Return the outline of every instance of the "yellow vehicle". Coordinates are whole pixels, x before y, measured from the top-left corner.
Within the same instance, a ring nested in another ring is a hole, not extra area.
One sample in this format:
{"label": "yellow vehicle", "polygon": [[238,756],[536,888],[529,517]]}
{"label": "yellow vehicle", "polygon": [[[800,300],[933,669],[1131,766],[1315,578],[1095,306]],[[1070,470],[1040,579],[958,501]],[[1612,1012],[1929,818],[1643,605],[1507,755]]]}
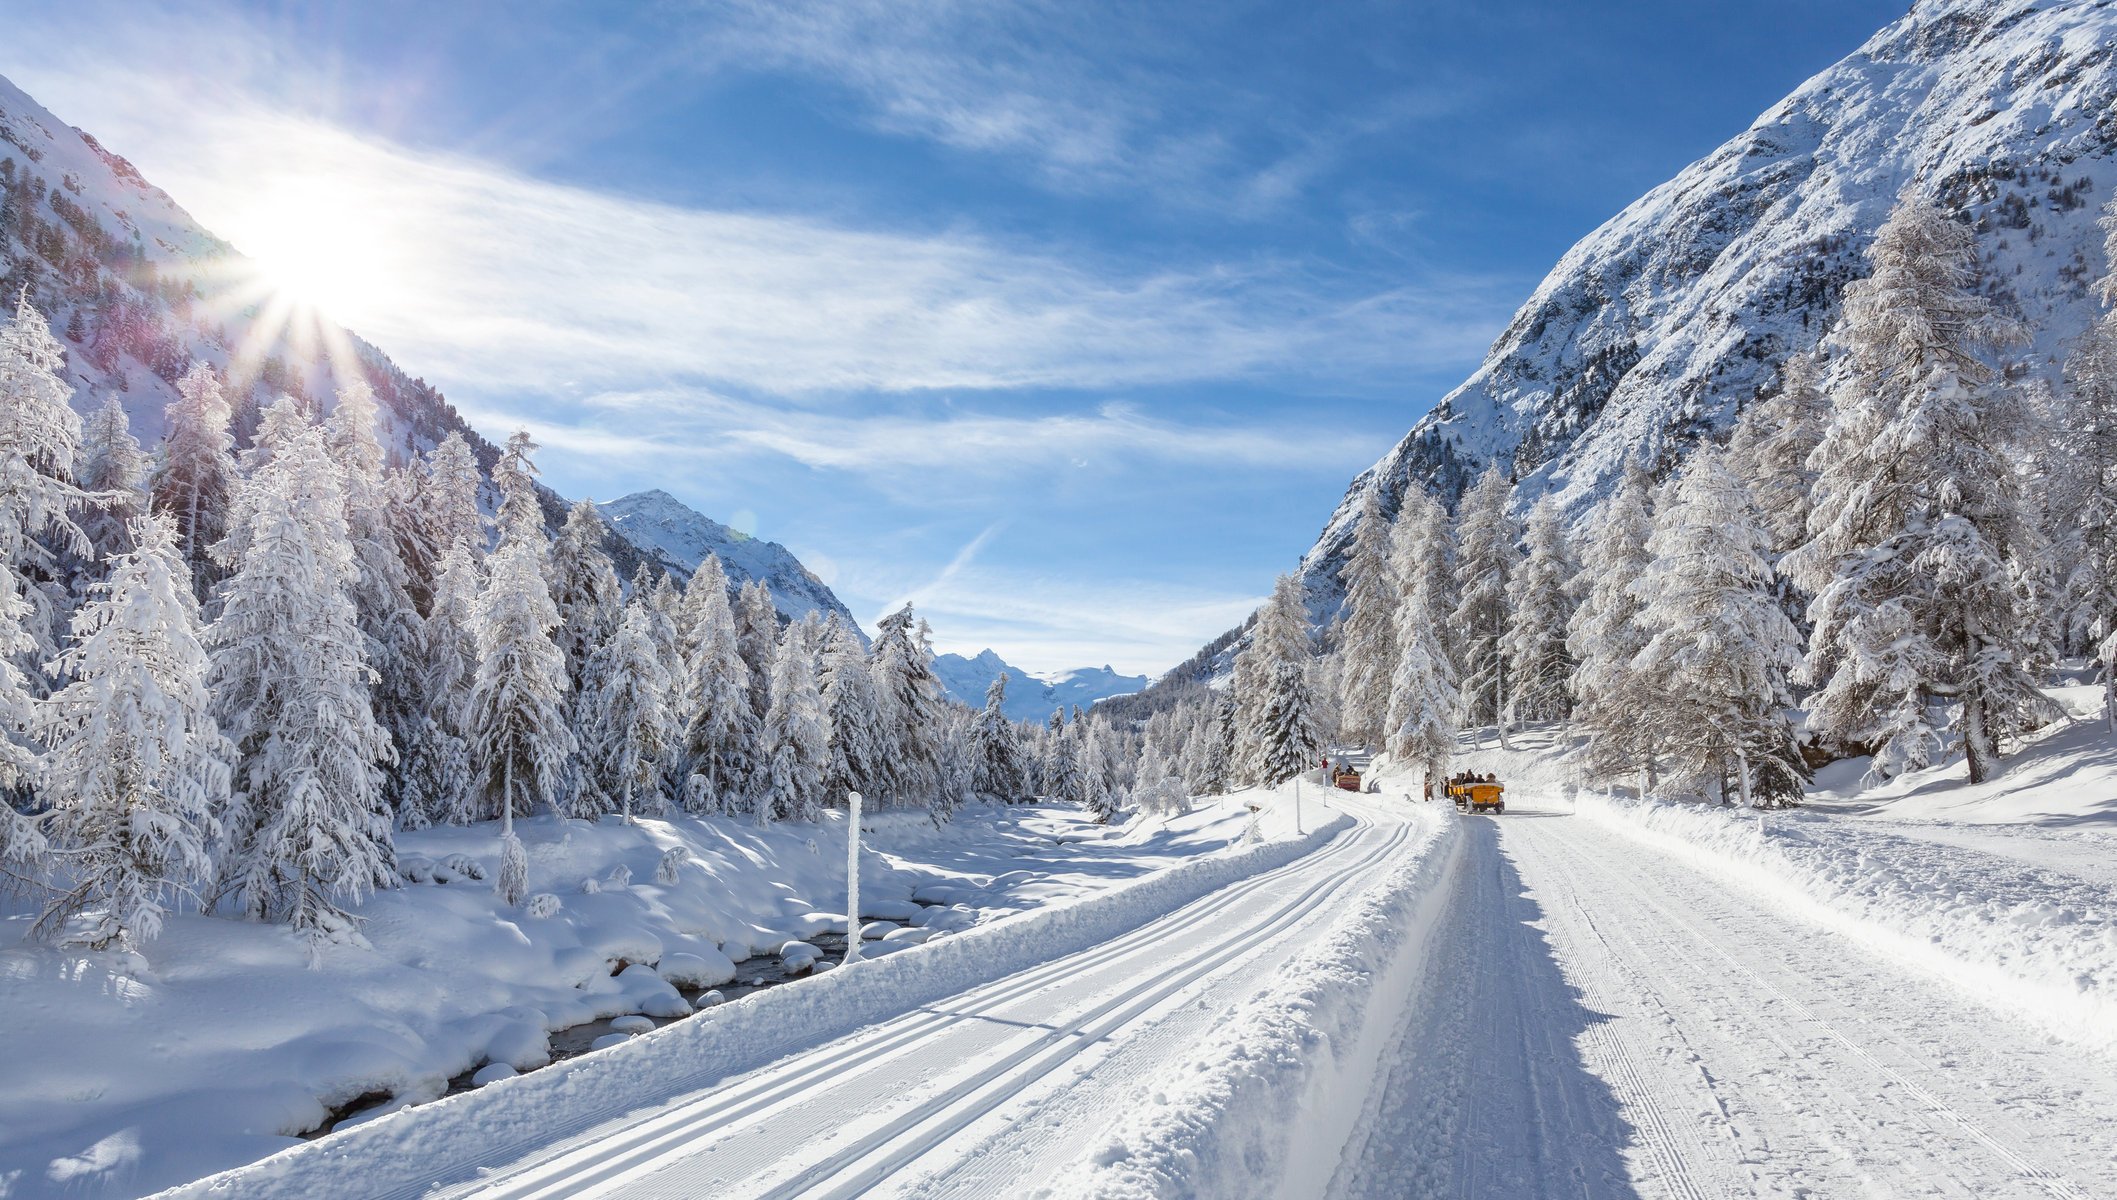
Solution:
{"label": "yellow vehicle", "polygon": [[1452,799],[1458,809],[1467,812],[1504,812],[1504,785],[1492,776],[1465,775],[1451,778],[1445,786],[1446,795]]}

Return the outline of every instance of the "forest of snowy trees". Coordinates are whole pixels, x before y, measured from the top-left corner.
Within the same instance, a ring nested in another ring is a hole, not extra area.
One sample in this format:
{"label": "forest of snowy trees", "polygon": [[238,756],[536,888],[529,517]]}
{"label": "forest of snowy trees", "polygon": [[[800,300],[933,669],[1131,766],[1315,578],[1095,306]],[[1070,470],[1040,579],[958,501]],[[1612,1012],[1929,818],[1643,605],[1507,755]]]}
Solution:
{"label": "forest of snowy trees", "polygon": [[1634,462],[1617,489],[1570,526],[1548,499],[1513,517],[1511,480],[1495,465],[1466,490],[1451,518],[1431,494],[1413,489],[1390,515],[1369,489],[1344,572],[1345,605],[1321,646],[1313,641],[1298,583],[1283,577],[1235,661],[1228,705],[1194,693],[1167,719],[1211,723],[1230,747],[1195,784],[1274,783],[1314,764],[1326,737],[1379,747],[1436,778],[1463,730],[1491,727],[1502,745],[1519,722],[1561,722],[1575,737],[1585,775],[1657,792],[1768,806],[1796,801],[1813,762],[1865,754],[1883,778],[1962,753],[1973,782],[1993,774],[2001,745],[2058,715],[2044,691],[2061,657],[2090,658],[2117,724],[2117,203],[2102,218],[2111,265],[2095,290],[2104,313],[2071,348],[2056,391],[2007,359],[2028,333],[1989,299],[1972,228],[1908,194],[1876,235],[1869,276],[1848,286],[1840,322],[1818,349],[1786,360],[1777,391],[1750,404],[1722,444],[1701,444],[1679,464]]}
{"label": "forest of snowy trees", "polygon": [[373,891],[398,885],[395,834],[433,826],[495,822],[501,900],[521,904],[531,881],[514,822],[533,813],[626,820],[673,811],[760,822],[813,820],[856,788],[875,806],[926,810],[939,823],[968,800],[1018,801],[1041,793],[1083,804],[1106,820],[1139,791],[1143,808],[1182,808],[1174,765],[1140,758],[1139,738],[1081,718],[1020,727],[1003,716],[1004,678],[979,713],[947,702],[932,671],[928,629],[908,607],[884,619],[871,649],[838,617],[783,623],[764,584],[734,586],[710,556],[685,585],[643,568],[621,585],[598,509],[583,500],[553,535],[540,504],[530,436],[516,433],[486,480],[465,440],[451,433],[412,463],[389,463],[366,382],[343,382],[327,417],[293,396],[267,406],[248,445],[238,450],[219,374],[202,363],[182,374],[158,451],[143,450],[114,398],[82,421],[70,406],[63,347],[24,293],[0,329],[0,723],[0,786],[0,883],[39,905],[38,936],[101,948],[151,940],[178,906],[289,925],[317,939],[358,934],[348,910]]}

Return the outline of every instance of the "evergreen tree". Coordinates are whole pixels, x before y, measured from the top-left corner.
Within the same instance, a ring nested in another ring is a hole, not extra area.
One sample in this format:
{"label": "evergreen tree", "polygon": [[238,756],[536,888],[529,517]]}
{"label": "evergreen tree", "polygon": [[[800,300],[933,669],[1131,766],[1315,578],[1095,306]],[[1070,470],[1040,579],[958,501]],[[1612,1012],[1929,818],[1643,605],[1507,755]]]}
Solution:
{"label": "evergreen tree", "polygon": [[825,803],[825,777],[831,765],[828,724],[806,627],[794,624],[779,641],[769,677],[770,702],[762,726],[771,801],[760,806],[760,815],[780,820],[815,821]]}
{"label": "evergreen tree", "polygon": [[1825,372],[1818,351],[1791,354],[1782,365],[1778,391],[1747,407],[1737,422],[1729,444],[1729,465],[1747,486],[1766,522],[1774,560],[1805,541],[1816,475],[1808,460],[1823,437],[1831,416],[1830,400],[1824,392]]}
{"label": "evergreen tree", "polygon": [[1461,715],[1471,725],[1495,724],[1502,746],[1506,746],[1509,707],[1504,647],[1512,620],[1507,597],[1517,558],[1517,527],[1508,513],[1509,485],[1496,464],[1490,467],[1461,501],[1456,538],[1458,599],[1451,620],[1462,677]]}
{"label": "evergreen tree", "polygon": [[936,796],[929,806],[930,815],[936,826],[945,824],[965,804],[973,802],[978,798],[976,783],[979,765],[976,742],[976,714],[961,705],[945,704],[938,715],[937,742]]}
{"label": "evergreen tree", "polygon": [[1049,719],[1042,772],[1044,793],[1048,798],[1061,801],[1078,800],[1081,794],[1079,765],[1075,753],[1075,739],[1069,732],[1062,713],[1055,711]]}
{"label": "evergreen tree", "polygon": [[1526,523],[1525,540],[1528,552],[1510,583],[1510,624],[1501,645],[1508,679],[1509,720],[1548,721],[1565,719],[1571,712],[1570,680],[1576,664],[1566,644],[1574,603],[1570,588],[1577,569],[1562,518],[1555,503],[1547,497],[1533,506]]}
{"label": "evergreen tree", "polygon": [[213,552],[228,575],[219,592],[220,616],[208,632],[216,721],[237,752],[217,898],[240,892],[247,917],[285,921],[316,938],[350,933],[353,925],[340,906],[395,884],[394,851],[378,762],[388,753],[387,737],[374,720],[369,689],[371,676],[352,598],[359,570],[348,532],[344,493],[320,429],[290,427],[270,460],[245,482],[232,507],[245,515],[245,527],[232,529]]}
{"label": "evergreen tree", "polygon": [[1423,490],[1412,490],[1404,500],[1392,541],[1394,573],[1400,591],[1395,604],[1397,656],[1391,677],[1387,748],[1400,763],[1421,765],[1428,783],[1439,782],[1457,738],[1455,715],[1458,683],[1441,634],[1448,618],[1447,582],[1451,571],[1452,549],[1447,515],[1437,500]]}
{"label": "evergreen tree", "polygon": [[1644,606],[1640,623],[1653,634],[1634,664],[1649,702],[1632,719],[1651,725],[1657,742],[1672,756],[1688,789],[1716,784],[1725,803],[1731,778],[1737,782],[1743,805],[1797,799],[1805,773],[1789,717],[1788,673],[1802,659],[1798,633],[1777,602],[1770,564],[1771,533],[1745,488],[1717,450],[1702,449],[1691,457],[1667,507],[1658,515],[1649,545],[1653,563],[1632,585]]}
{"label": "evergreen tree", "polygon": [[1652,483],[1637,460],[1629,464],[1619,489],[1596,509],[1588,521],[1582,567],[1575,586],[1583,598],[1569,623],[1569,647],[1578,664],[1572,680],[1575,728],[1586,735],[1585,762],[1592,776],[1607,780],[1638,771],[1643,795],[1652,790],[1655,746],[1651,730],[1637,718],[1651,698],[1651,683],[1636,669],[1636,659],[1652,635],[1641,619],[1645,601],[1633,586],[1653,565],[1648,542],[1654,528],[1651,513]]}
{"label": "evergreen tree", "polygon": [[210,551],[225,535],[228,510],[236,479],[234,440],[229,428],[230,408],[223,398],[220,378],[209,365],[196,363],[176,384],[180,399],[165,408],[165,438],[161,459],[151,481],[153,509],[169,514],[175,523],[179,548],[188,565],[194,595],[204,604],[223,572]]}
{"label": "evergreen tree", "polygon": [[1107,824],[1118,812],[1121,799],[1112,789],[1110,781],[1110,763],[1107,756],[1106,739],[1099,734],[1099,726],[1075,723],[1081,735],[1079,782],[1081,806],[1099,823]]}
{"label": "evergreen tree", "polygon": [[778,617],[768,586],[761,581],[750,580],[741,585],[733,608],[737,631],[738,650],[748,670],[749,693],[754,714],[761,723],[771,704],[771,681],[781,639]]}
{"label": "evergreen tree", "polygon": [[1363,498],[1344,575],[1346,596],[1337,631],[1338,679],[1341,713],[1338,725],[1347,738],[1369,745],[1380,745],[1387,727],[1392,674],[1398,658],[1396,608],[1401,589],[1394,572],[1391,555],[1392,526],[1383,514],[1379,486],[1370,486]]}
{"label": "evergreen tree", "polygon": [[[12,733],[30,729],[35,703],[23,671],[16,664],[34,653],[35,643],[23,625],[31,612],[10,567],[0,560],[0,792],[14,792],[30,782],[37,765],[36,755],[26,736]],[[0,890],[29,882],[46,865],[47,841],[39,826],[0,795]]]}
{"label": "evergreen tree", "polygon": [[402,827],[413,830],[435,824],[467,824],[478,818],[468,719],[469,692],[479,668],[476,609],[483,584],[469,546],[459,541],[440,561],[426,615],[420,624],[413,660],[420,673],[421,720],[399,758],[404,779],[400,791],[399,820]]}
{"label": "evergreen tree", "polygon": [[[67,593],[55,570],[62,559],[80,560],[92,553],[89,541],[72,516],[89,498],[74,482],[82,435],[80,420],[70,406],[71,389],[62,377],[66,353],[25,293],[18,297],[14,320],[0,330],[0,557],[11,570],[31,611],[23,626],[32,638],[38,663],[57,654],[55,618]],[[33,662],[20,662],[34,687],[38,682]]]}
{"label": "evergreen tree", "polygon": [[473,615],[481,662],[469,697],[468,724],[481,789],[502,818],[502,863],[496,888],[504,904],[518,905],[527,893],[527,856],[512,828],[517,809],[527,813],[538,796],[555,797],[562,771],[577,743],[566,722],[567,681],[563,654],[552,638],[559,622],[547,579],[548,546],[536,505],[530,455],[536,446],[524,432],[514,435],[493,474],[501,495],[499,547],[486,560],[486,585]]}
{"label": "evergreen tree", "polygon": [[663,807],[660,794],[661,761],[669,751],[670,716],[667,710],[670,681],[654,642],[651,619],[644,599],[636,597],[625,609],[616,632],[590,656],[584,676],[582,750],[592,788],[584,789],[612,802],[629,825],[637,808],[657,813]]}
{"label": "evergreen tree", "polygon": [[623,609],[622,589],[604,546],[608,530],[595,504],[587,499],[574,504],[552,547],[552,595],[560,619],[557,640],[565,659],[569,681],[576,695],[580,694],[589,658],[614,635]]}
{"label": "evergreen tree", "polygon": [[111,394],[84,425],[78,484],[92,499],[81,511],[79,523],[89,542],[94,561],[104,567],[82,573],[75,586],[84,590],[87,583],[106,574],[108,563],[118,555],[131,551],[130,533],[135,520],[147,510],[148,499],[144,488],[153,462],[131,434],[125,409],[115,394]]}
{"label": "evergreen tree", "polygon": [[[358,570],[350,591],[360,628],[366,640],[366,660],[375,677],[370,693],[376,721],[388,736],[391,749],[382,759],[385,764],[399,763],[399,749],[418,737],[425,715],[415,654],[421,626],[407,587],[407,573],[392,516],[390,489],[385,474],[385,455],[375,433],[377,408],[369,384],[356,377],[339,386],[336,407],[324,429],[330,453],[343,479],[347,525]],[[406,805],[403,771],[386,773],[385,795],[394,813]]]}
{"label": "evergreen tree", "polygon": [[1978,253],[1971,232],[1928,204],[1907,196],[1883,225],[1871,250],[1874,273],[1848,287],[1839,339],[1849,352],[1834,420],[1812,459],[1818,471],[1809,542],[1786,558],[1794,580],[1815,596],[1804,678],[1822,686],[1811,702],[1810,729],[1842,743],[1875,746],[1874,770],[1883,777],[1928,764],[1944,741],[1939,700],[1961,706],[1960,733],[1972,782],[1982,782],[1994,771],[1997,738],[2029,727],[2052,712],[2032,669],[2044,650],[2028,583],[2041,567],[2041,546],[2026,511],[2019,470],[2025,414],[2020,394],[2002,380],[1986,356],[2023,336],[1980,292]]}
{"label": "evergreen tree", "polygon": [[872,659],[881,738],[885,791],[898,806],[924,800],[930,808],[939,803],[939,721],[943,702],[941,685],[931,669],[932,653],[923,623],[916,623],[909,604],[880,621]]}
{"label": "evergreen tree", "polygon": [[417,490],[421,523],[425,531],[425,540],[442,555],[459,542],[469,547],[475,559],[482,556],[486,546],[485,522],[478,503],[482,479],[474,454],[460,434],[451,431],[420,462],[420,484]]}
{"label": "evergreen tree", "polygon": [[171,518],[137,516],[107,574],[72,620],[72,642],[53,667],[70,681],[37,710],[38,737],[49,748],[38,777],[40,797],[52,807],[51,830],[70,886],[49,904],[37,925],[48,934],[84,912],[90,919],[69,937],[94,948],[134,946],[157,937],[171,897],[205,883],[212,868],[210,848],[218,838],[217,816],[229,800],[231,747],[213,722],[207,678],[210,667],[188,569],[178,552]]}
{"label": "evergreen tree", "polygon": [[2097,286],[2108,308],[2076,344],[2066,363],[2066,406],[2053,460],[2058,562],[2071,564],[2065,590],[2069,623],[2086,633],[2104,690],[2106,721],[2117,731],[2117,201],[2113,201],[2101,222],[2110,234],[2110,272]]}
{"label": "evergreen tree", "polygon": [[1314,716],[1316,706],[1307,672],[1313,649],[1301,587],[1295,576],[1281,575],[1272,596],[1257,616],[1250,643],[1237,659],[1247,659],[1247,695],[1239,695],[1241,751],[1247,763],[1246,777],[1267,785],[1277,784],[1314,765],[1319,758],[1323,738]]}
{"label": "evergreen tree", "polygon": [[879,794],[880,758],[883,753],[874,681],[866,652],[852,629],[834,613],[826,624],[819,684],[829,727],[829,761],[826,776],[827,803],[839,803],[848,791]]}
{"label": "evergreen tree", "polygon": [[679,742],[684,807],[694,813],[744,813],[758,799],[763,765],[759,753],[759,725],[749,698],[749,670],[742,658],[724,571],[716,555],[708,555],[687,585],[679,622],[685,666],[679,693],[679,709],[686,723]]}
{"label": "evergreen tree", "polygon": [[1006,676],[1003,671],[988,687],[985,703],[975,725],[972,757],[975,764],[973,790],[1000,802],[1010,803],[1026,798],[1028,789],[1020,739],[1004,712]]}

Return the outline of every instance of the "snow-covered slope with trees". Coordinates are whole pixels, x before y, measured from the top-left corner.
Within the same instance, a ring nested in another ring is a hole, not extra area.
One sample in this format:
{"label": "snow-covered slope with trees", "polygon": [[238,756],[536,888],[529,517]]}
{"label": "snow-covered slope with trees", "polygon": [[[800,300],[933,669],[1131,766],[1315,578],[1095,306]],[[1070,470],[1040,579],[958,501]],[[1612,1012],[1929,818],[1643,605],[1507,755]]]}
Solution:
{"label": "snow-covered slope with trees", "polygon": [[1551,493],[1576,517],[1585,503],[1609,491],[1632,455],[1663,469],[1775,383],[1782,360],[1815,344],[1833,323],[1844,283],[1867,273],[1866,250],[1898,194],[1911,186],[1973,223],[1997,299],[2038,333],[2021,355],[2026,371],[2055,377],[2067,346],[2094,318],[2087,284],[2100,271],[2096,215],[2117,182],[2117,4],[2095,0],[1918,0],[1911,12],[1766,111],[1752,126],[1606,222],[1562,257],[1488,353],[1485,363],[1355,482],[1301,567],[1313,611],[1333,612],[1364,495],[1376,490],[1391,515],[1408,487],[1428,487],[1451,499],[1495,461],[1519,477],[1516,508]]}
{"label": "snow-covered slope with trees", "polygon": [[[832,590],[782,545],[743,534],[692,509],[664,491],[655,488],[598,504],[606,522],[654,563],[686,580],[709,553],[718,555],[733,584],[755,580],[769,586],[778,611],[788,620],[798,620],[812,612],[838,615],[857,630],[859,623]],[[964,703],[982,703],[981,695]]]}
{"label": "snow-covered slope with trees", "polygon": [[1085,710],[1101,700],[1139,692],[1149,684],[1148,676],[1123,676],[1108,665],[1055,673],[1034,674],[1005,662],[989,648],[970,658],[951,653],[937,655],[932,666],[950,699],[970,707],[983,707],[985,694],[992,681],[1004,674],[1008,680],[1004,711],[1011,720],[1042,722],[1054,712],[1068,711],[1077,706]]}

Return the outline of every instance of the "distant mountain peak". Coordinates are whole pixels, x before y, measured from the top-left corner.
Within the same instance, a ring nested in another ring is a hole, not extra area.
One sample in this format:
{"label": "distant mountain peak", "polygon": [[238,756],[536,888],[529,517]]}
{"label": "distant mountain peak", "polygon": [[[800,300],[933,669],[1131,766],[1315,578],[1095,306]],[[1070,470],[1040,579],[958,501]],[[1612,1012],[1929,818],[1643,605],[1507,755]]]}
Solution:
{"label": "distant mountain peak", "polygon": [[1076,705],[1086,709],[1098,701],[1143,690],[1149,684],[1148,676],[1120,676],[1110,665],[1054,672],[1029,672],[1006,663],[996,652],[988,648],[970,657],[950,653],[935,656],[934,669],[949,697],[962,704],[980,708],[992,680],[1004,674],[1009,683],[1003,710],[1011,720],[1042,722],[1055,711],[1069,711]]}
{"label": "distant mountain peak", "polygon": [[858,633],[860,624],[833,591],[784,546],[743,533],[696,511],[663,489],[652,488],[597,504],[599,510],[614,530],[654,563],[686,580],[709,553],[718,555],[733,584],[756,579],[770,587],[777,610],[789,620],[798,620],[810,613],[837,614]]}

